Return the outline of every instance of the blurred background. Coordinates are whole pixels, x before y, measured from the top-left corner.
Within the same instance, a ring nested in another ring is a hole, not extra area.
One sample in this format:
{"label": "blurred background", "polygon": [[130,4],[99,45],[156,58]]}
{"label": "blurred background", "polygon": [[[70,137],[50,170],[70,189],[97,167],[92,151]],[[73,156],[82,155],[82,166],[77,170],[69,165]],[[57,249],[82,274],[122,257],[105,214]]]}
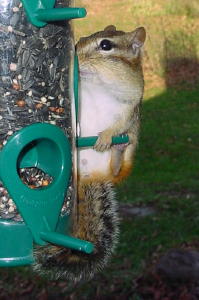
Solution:
{"label": "blurred background", "polygon": [[[146,83],[146,88],[151,87],[150,82],[156,81],[157,87],[164,86],[166,80],[166,85],[173,85],[181,81],[181,83],[194,84],[197,80],[198,70],[197,59],[199,51],[199,44],[198,42],[199,34],[198,30],[199,22],[198,18],[199,14],[199,2],[196,0],[169,0],[165,1],[161,0],[141,0],[137,1],[125,0],[120,1],[116,0],[107,0],[103,1],[97,0],[93,1],[85,0],[76,0],[76,5],[87,7],[87,18],[75,21],[75,37],[77,41],[81,36],[85,36],[97,31],[104,29],[109,24],[114,24],[119,29],[126,31],[130,31],[139,26],[145,26],[147,33],[147,40],[145,46],[145,60],[144,64]],[[156,76],[160,77],[159,80]]]}
{"label": "blurred background", "polygon": [[[139,144],[135,159],[135,165],[131,176],[117,188],[117,196],[120,206],[121,223],[120,234],[120,241],[113,258],[108,267],[91,281],[68,291],[67,282],[53,282],[33,276],[28,269],[21,268],[10,271],[1,271],[0,288],[0,299],[60,299],[153,299],[178,300],[199,299],[198,270],[192,269],[199,261],[197,254],[187,258],[187,253],[199,253],[199,161],[198,157],[199,147],[199,6],[198,0],[93,0],[76,0],[76,6],[81,6],[87,8],[87,18],[73,21],[76,41],[81,37],[104,29],[106,25],[114,24],[119,29],[125,31],[131,31],[140,26],[145,26],[147,33],[147,40],[145,45],[143,62],[145,81],[145,93],[142,109],[142,121]],[[180,263],[174,265],[168,254],[175,249],[175,261]],[[189,274],[189,281],[184,274]],[[179,279],[179,272],[183,275]]]}

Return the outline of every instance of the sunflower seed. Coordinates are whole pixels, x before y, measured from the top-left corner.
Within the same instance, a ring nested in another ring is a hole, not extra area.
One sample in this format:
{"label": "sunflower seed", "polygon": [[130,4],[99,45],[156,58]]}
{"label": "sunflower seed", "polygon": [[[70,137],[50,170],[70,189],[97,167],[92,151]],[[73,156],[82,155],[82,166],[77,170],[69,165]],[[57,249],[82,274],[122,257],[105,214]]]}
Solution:
{"label": "sunflower seed", "polygon": [[[7,139],[15,132],[33,123],[42,122],[47,122],[58,126],[63,129],[67,137],[71,138],[71,121],[70,108],[68,80],[71,50],[73,47],[69,22],[64,22],[52,23],[42,28],[37,28],[29,23],[25,14],[20,0],[11,0],[0,6],[0,113],[0,148],[7,143]],[[0,181],[0,218],[11,219],[17,221],[22,220],[14,202]],[[35,168],[27,168],[19,171],[20,176],[25,185],[38,187],[45,186],[51,179],[49,175]],[[69,213],[72,194],[70,190],[65,199],[62,214]],[[57,6],[69,6],[69,0],[57,0]],[[56,111],[51,111],[48,107],[55,107]],[[70,187],[73,192],[72,183]]]}

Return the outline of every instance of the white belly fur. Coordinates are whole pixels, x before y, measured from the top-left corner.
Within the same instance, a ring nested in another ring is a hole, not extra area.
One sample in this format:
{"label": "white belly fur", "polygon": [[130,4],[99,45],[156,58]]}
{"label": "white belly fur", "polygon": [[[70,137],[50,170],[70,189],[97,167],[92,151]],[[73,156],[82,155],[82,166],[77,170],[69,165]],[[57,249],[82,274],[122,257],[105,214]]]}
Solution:
{"label": "white belly fur", "polygon": [[[121,113],[121,108],[118,101],[107,91],[103,88],[98,85],[95,85],[91,83],[86,82],[82,84],[80,91],[79,119],[80,127],[80,136],[84,137],[87,136],[98,136],[99,132],[103,131],[112,125],[118,118]],[[103,152],[98,152],[90,148],[78,149],[78,171],[81,176],[88,176],[95,171],[103,173],[107,175],[109,167],[111,156],[111,152],[110,150]]]}

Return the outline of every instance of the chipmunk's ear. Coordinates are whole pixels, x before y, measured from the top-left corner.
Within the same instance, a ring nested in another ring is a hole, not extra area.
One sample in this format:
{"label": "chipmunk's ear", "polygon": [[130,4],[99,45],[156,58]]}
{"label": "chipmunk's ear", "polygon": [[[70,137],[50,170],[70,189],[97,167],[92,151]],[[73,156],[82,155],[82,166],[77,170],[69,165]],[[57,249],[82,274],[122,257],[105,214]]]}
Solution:
{"label": "chipmunk's ear", "polygon": [[110,25],[106,27],[105,27],[104,31],[109,32],[115,32],[116,31],[116,27],[114,25]]}
{"label": "chipmunk's ear", "polygon": [[133,32],[133,36],[132,45],[133,53],[134,55],[138,55],[140,51],[140,50],[144,43],[146,38],[146,32],[144,27],[140,27],[138,28]]}

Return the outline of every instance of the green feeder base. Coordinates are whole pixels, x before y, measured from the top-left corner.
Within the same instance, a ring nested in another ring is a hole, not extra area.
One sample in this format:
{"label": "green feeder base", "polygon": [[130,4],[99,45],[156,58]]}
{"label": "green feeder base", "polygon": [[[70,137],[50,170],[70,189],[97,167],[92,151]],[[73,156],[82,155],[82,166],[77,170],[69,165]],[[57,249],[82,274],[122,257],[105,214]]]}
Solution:
{"label": "green feeder base", "polygon": [[[53,125],[42,123],[37,123],[28,126],[15,133],[8,141],[0,153],[0,178],[16,205],[24,221],[25,222],[17,222],[7,221],[3,219],[0,220],[0,266],[15,266],[31,264],[34,260],[33,255],[33,243],[43,246],[47,243],[51,243],[71,249],[82,251],[90,254],[93,250],[93,244],[89,242],[69,236],[69,226],[68,226],[70,215],[60,218],[60,213],[64,200],[66,191],[70,177],[71,169],[71,151],[69,141],[61,130],[57,127]],[[53,181],[48,187],[37,189],[31,189],[24,184],[21,180],[18,173],[18,168],[24,167],[37,167],[49,174],[53,177]]]}
{"label": "green feeder base", "polygon": [[23,222],[19,222],[5,221],[0,221],[1,242],[2,240],[4,245],[0,247],[0,267],[20,266],[32,264],[34,262],[33,253],[33,241],[32,236],[30,231],[27,227]]}

